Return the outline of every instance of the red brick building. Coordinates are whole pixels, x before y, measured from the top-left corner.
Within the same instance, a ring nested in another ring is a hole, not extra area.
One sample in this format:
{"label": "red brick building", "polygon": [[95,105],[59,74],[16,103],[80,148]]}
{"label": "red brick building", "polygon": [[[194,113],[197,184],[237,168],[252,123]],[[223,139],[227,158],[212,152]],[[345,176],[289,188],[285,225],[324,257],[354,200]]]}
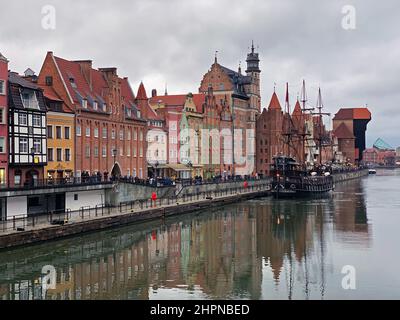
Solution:
{"label": "red brick building", "polygon": [[271,98],[268,108],[264,108],[262,112],[257,118],[256,135],[256,172],[261,175],[268,175],[270,171],[270,166],[272,162],[272,157],[280,153],[284,153],[284,140],[282,136],[283,130],[284,115],[278,98],[275,92],[274,92]]}
{"label": "red brick building", "polygon": [[368,122],[371,120],[371,112],[366,108],[341,108],[335,115],[333,119],[333,133],[338,139],[339,148],[346,160],[352,164],[356,164],[362,161],[362,154],[366,147],[365,134]]}
{"label": "red brick building", "polygon": [[219,64],[216,57],[209,71],[204,75],[200,85],[199,92],[206,94],[211,86],[218,104],[222,106],[225,100],[234,116],[233,117],[232,130],[235,136],[238,132],[240,135],[234,138],[235,143],[232,148],[233,160],[234,164],[230,173],[234,175],[250,175],[256,172],[255,163],[255,143],[256,117],[261,111],[260,80],[259,55],[254,50],[254,44],[250,52],[247,56],[247,64],[246,75],[243,76],[240,65],[237,72]]}
{"label": "red brick building", "polygon": [[143,178],[147,177],[146,151],[147,145],[145,139],[147,130],[146,121],[143,117],[127,78],[119,78],[116,68],[101,68],[97,70],[93,68],[91,60],[77,61],[71,61],[54,56],[52,52],[48,52],[45,59],[38,78],[38,84],[50,86],[65,103],[69,107],[75,112],[75,176],[80,177],[82,173],[93,174],[99,173],[107,177],[111,175],[136,176]]}

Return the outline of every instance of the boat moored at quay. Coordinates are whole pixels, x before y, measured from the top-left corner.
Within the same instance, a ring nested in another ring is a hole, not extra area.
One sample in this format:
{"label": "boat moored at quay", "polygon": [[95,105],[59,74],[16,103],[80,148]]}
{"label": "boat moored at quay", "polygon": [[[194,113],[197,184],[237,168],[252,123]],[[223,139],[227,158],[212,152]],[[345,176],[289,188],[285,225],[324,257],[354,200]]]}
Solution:
{"label": "boat moored at quay", "polygon": [[273,157],[273,163],[271,166],[272,179],[271,190],[272,195],[277,198],[282,197],[308,196],[326,193],[332,190],[334,186],[333,178],[329,170],[321,170],[320,172],[303,170],[300,164],[296,162],[294,158],[282,155]]}

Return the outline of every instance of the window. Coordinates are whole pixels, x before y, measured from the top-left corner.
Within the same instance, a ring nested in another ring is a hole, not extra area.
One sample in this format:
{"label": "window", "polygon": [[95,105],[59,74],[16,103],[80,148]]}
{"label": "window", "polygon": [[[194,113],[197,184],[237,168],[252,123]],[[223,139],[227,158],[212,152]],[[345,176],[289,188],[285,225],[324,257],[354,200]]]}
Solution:
{"label": "window", "polygon": [[131,140],[131,131],[132,130],[128,129],[127,134],[127,140]]}
{"label": "window", "polygon": [[120,147],[120,156],[123,156],[123,147]]}
{"label": "window", "polygon": [[5,139],[4,137],[0,137],[0,153],[5,153]]}
{"label": "window", "polygon": [[98,104],[95,100],[93,103],[93,109],[97,111],[98,109]]}
{"label": "window", "polygon": [[76,134],[77,136],[81,136],[81,126],[79,125],[77,125],[76,130]]}
{"label": "window", "polygon": [[133,131],[133,137],[135,138],[133,138],[136,142],[137,138],[137,131],[135,128]]}
{"label": "window", "polygon": [[86,127],[86,137],[90,137],[90,127]]}
{"label": "window", "polygon": [[112,129],[112,139],[115,139],[115,131],[116,130]]}
{"label": "window", "polygon": [[88,100],[84,99],[82,101],[82,106],[83,108],[87,108],[87,101]]}
{"label": "window", "polygon": [[53,137],[53,126],[49,125],[47,127],[47,138],[52,139]]}
{"label": "window", "polygon": [[94,128],[94,137],[97,138],[98,138],[99,134],[99,130],[96,126],[96,128]]}
{"label": "window", "polygon": [[70,127],[64,127],[64,139],[70,139]]}
{"label": "window", "polygon": [[41,153],[41,139],[39,138],[34,138],[33,140],[33,144],[34,152],[37,153]]}
{"label": "window", "polygon": [[97,146],[95,147],[94,148],[94,157],[96,157],[96,159],[99,155],[99,150]]}
{"label": "window", "polygon": [[107,153],[107,149],[106,146],[103,146],[102,149],[102,157],[105,158]]}
{"label": "window", "polygon": [[0,124],[4,124],[5,122],[5,111],[3,107],[1,107],[0,110]]}
{"label": "window", "polygon": [[141,167],[139,170],[139,178],[143,178],[143,170]]}
{"label": "window", "polygon": [[140,147],[140,157],[143,157],[143,149],[144,148]]}
{"label": "window", "polygon": [[25,113],[19,113],[18,119],[19,125],[27,125],[27,114]]}
{"label": "window", "polygon": [[103,112],[106,112],[107,111],[107,107],[105,103],[103,103],[102,109],[103,107]]}
{"label": "window", "polygon": [[136,147],[133,147],[133,157],[136,157],[137,155]]}
{"label": "window", "polygon": [[127,149],[127,156],[130,157],[131,155],[130,147],[128,144]]}
{"label": "window", "polygon": [[52,76],[46,76],[45,78],[46,86],[52,86],[53,84],[53,80]]}
{"label": "window", "polygon": [[49,161],[54,161],[53,154],[53,148],[49,148],[47,149],[47,153],[48,161],[51,162]]}
{"label": "window", "polygon": [[141,129],[139,135],[139,140],[142,141],[143,141],[143,132]]}
{"label": "window", "polygon": [[61,162],[62,160],[62,150],[61,148],[57,148],[56,153],[56,161]]}
{"label": "window", "polygon": [[122,128],[120,131],[120,140],[123,140],[124,138],[124,132]]}
{"label": "window", "polygon": [[71,156],[70,149],[65,149],[65,161],[67,162],[71,161]]}
{"label": "window", "polygon": [[28,153],[28,142],[27,138],[20,138],[19,143],[19,149],[20,153]]}
{"label": "window", "polygon": [[1,95],[5,95],[5,82],[4,80],[0,80],[0,93]]}
{"label": "window", "polygon": [[85,154],[86,158],[89,158],[90,156],[90,146],[86,146],[85,150]]}
{"label": "window", "polygon": [[56,139],[62,139],[62,127],[60,126],[56,126]]}
{"label": "window", "polygon": [[21,174],[16,174],[14,178],[14,184],[16,185],[20,185],[21,183]]}
{"label": "window", "polygon": [[78,194],[74,194],[74,201],[78,201],[79,197]]}
{"label": "window", "polygon": [[33,114],[32,117],[32,125],[36,127],[40,127],[41,125],[41,116],[37,114]]}
{"label": "window", "polygon": [[107,137],[107,128],[105,127],[103,127],[102,131],[102,135],[103,139],[106,139]]}

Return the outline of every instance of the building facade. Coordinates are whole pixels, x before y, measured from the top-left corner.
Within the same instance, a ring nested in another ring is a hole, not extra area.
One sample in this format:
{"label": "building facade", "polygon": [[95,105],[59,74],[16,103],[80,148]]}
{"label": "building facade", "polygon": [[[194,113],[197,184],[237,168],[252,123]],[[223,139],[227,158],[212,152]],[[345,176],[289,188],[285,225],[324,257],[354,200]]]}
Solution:
{"label": "building facade", "polygon": [[240,65],[237,72],[219,64],[216,56],[214,63],[208,72],[204,75],[199,88],[199,93],[207,93],[209,88],[212,87],[217,103],[221,105],[226,100],[233,115],[232,130],[234,138],[232,148],[232,157],[233,163],[230,175],[249,175],[254,174],[256,170],[255,163],[255,142],[256,116],[260,113],[261,107],[260,80],[259,55],[255,52],[254,45],[252,45],[251,51],[247,56],[247,64],[246,75],[242,74]]}
{"label": "building facade", "polygon": [[0,186],[6,186],[8,179],[8,157],[7,153],[8,147],[8,117],[7,113],[8,89],[8,61],[0,52]]}
{"label": "building facade", "polygon": [[54,56],[52,52],[48,52],[38,78],[38,84],[51,87],[54,91],[75,114],[75,133],[74,137],[75,153],[75,171],[74,176],[78,177],[90,175],[100,175],[105,178],[112,176],[136,176],[142,179],[147,178],[147,167],[146,160],[147,144],[145,140],[147,132],[146,121],[143,117],[127,78],[120,78],[117,74],[117,68],[107,68],[93,69],[91,60],[71,61]]}
{"label": "building facade", "polygon": [[49,86],[43,86],[45,99],[47,108],[47,158],[48,162],[45,168],[45,178],[52,180],[55,179],[61,179],[73,177],[75,169],[75,147],[74,143],[75,131],[75,116],[72,110],[68,108],[65,104]]}
{"label": "building facade", "polygon": [[43,90],[33,83],[25,80],[17,74],[13,72],[9,72],[9,92],[8,111],[9,133],[9,186],[14,187],[34,184],[39,180],[44,179],[44,168],[47,164],[47,138],[46,133],[47,127],[46,114],[47,110],[43,93]]}
{"label": "building facade", "polygon": [[363,153],[366,147],[365,133],[367,128],[367,125],[371,119],[371,112],[366,108],[341,108],[335,115],[333,119],[333,133],[338,139],[339,148],[342,152],[347,162],[353,164],[357,164],[361,162]]}

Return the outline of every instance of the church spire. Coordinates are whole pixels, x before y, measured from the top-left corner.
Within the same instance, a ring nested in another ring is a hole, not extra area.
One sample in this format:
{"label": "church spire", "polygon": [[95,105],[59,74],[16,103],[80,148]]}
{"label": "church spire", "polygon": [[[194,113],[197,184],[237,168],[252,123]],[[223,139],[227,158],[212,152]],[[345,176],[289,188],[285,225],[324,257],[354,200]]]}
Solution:
{"label": "church spire", "polygon": [[251,52],[247,54],[247,58],[246,60],[247,64],[247,68],[246,73],[248,73],[255,72],[260,73],[261,71],[259,67],[259,62],[260,62],[259,58],[259,54],[255,52],[254,41],[252,41],[251,50]]}

